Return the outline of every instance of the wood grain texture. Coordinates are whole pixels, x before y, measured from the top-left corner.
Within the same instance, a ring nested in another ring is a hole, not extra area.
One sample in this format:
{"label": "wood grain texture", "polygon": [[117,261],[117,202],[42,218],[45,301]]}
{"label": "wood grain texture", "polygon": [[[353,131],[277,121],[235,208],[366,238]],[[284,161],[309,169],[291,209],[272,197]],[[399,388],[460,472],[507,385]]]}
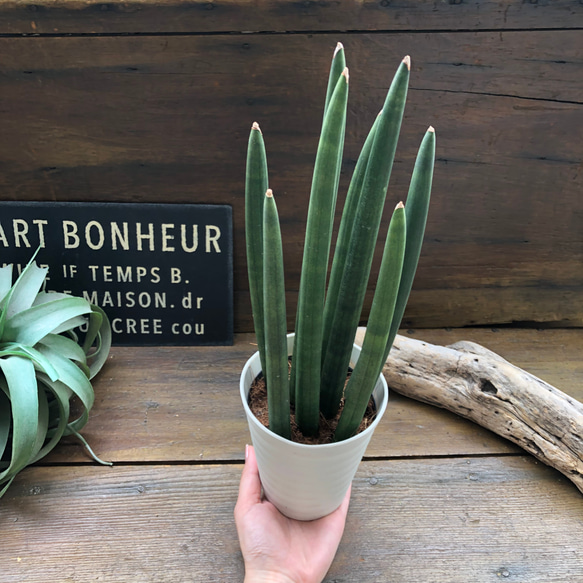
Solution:
{"label": "wood grain texture", "polygon": [[[236,335],[233,347],[116,347],[105,368],[95,379],[96,402],[83,434],[100,457],[117,462],[204,462],[222,460],[241,460],[249,435],[239,395],[239,374],[246,360],[256,349],[253,335]],[[409,399],[392,391],[387,411],[367,449],[366,458],[423,456],[503,454],[520,452],[520,448],[485,429],[450,412]],[[464,329],[460,330],[418,330],[411,336],[439,344],[450,344],[460,340],[471,340],[487,346],[515,364],[542,378],[578,400],[583,400],[583,364],[580,357],[583,349],[583,330],[499,330]],[[78,462],[91,463],[76,441],[65,441],[45,461],[49,463]]]}
{"label": "wood grain texture", "polygon": [[196,1],[172,0],[111,0],[107,2],[100,0],[38,0],[31,4],[28,0],[7,0],[0,3],[0,34],[63,34],[72,33],[95,34],[128,33],[192,33],[258,31],[262,32],[396,30],[457,30],[563,28],[581,27],[583,14],[578,0],[563,0],[522,2],[518,0],[480,0],[437,2],[429,0],[402,0],[397,3],[380,0],[353,0],[337,2],[274,0],[200,0]]}
{"label": "wood grain texture", "polygon": [[[114,348],[111,359],[95,382],[97,401],[85,433],[100,454],[109,453],[119,461],[113,468],[75,463],[81,461],[77,446],[61,446],[45,464],[23,470],[0,503],[1,583],[83,583],[94,580],[110,583],[189,583],[193,581],[241,582],[243,568],[233,520],[246,430],[236,395],[238,374],[244,360],[254,349],[252,335],[237,335],[234,347]],[[362,582],[492,583],[507,579],[519,583],[575,583],[583,571],[583,510],[580,493],[565,477],[529,456],[517,455],[517,447],[450,413],[392,394],[385,419],[356,475],[345,534],[325,583]],[[410,337],[447,345],[462,339],[478,342],[579,399],[583,399],[583,330],[495,330],[483,329],[402,331]]]}
{"label": "wood grain texture", "polygon": [[[583,570],[583,513],[579,492],[559,474],[528,457],[505,457],[363,462],[356,476],[345,534],[326,581],[407,583],[414,581],[449,583],[488,583],[507,579],[521,583],[574,583]],[[194,581],[240,582],[244,578],[232,514],[241,470],[241,465],[36,468],[24,471],[2,501],[0,523],[2,583],[82,582],[96,580],[106,583],[134,582],[183,583]]]}
{"label": "wood grain texture", "polygon": [[[405,320],[406,326],[456,326],[516,322],[560,323],[569,327],[583,323],[583,244],[582,155],[578,128],[582,126],[580,30],[442,32],[381,34],[117,36],[0,38],[0,124],[4,138],[0,146],[0,187],[3,199],[145,202],[195,202],[232,204],[234,212],[236,330],[251,331],[245,271],[243,216],[243,175],[247,137],[252,121],[258,121],[265,133],[271,180],[281,214],[291,326],[298,287],[305,216],[330,54],[337,40],[345,41],[351,74],[351,94],[340,202],[368,127],[377,112],[397,62],[408,52],[413,58],[411,89],[388,199],[394,202],[405,197],[414,156],[422,135],[429,123],[437,128],[438,149],[433,199],[423,254]],[[514,2],[511,9],[530,10],[530,4]]]}

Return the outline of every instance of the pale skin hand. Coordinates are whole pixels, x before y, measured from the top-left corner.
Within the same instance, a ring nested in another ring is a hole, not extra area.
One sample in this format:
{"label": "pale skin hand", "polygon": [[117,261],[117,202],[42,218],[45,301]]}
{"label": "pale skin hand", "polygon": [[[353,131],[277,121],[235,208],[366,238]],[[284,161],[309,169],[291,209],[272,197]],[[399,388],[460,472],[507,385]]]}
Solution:
{"label": "pale skin hand", "polygon": [[245,564],[245,583],[322,583],[335,555],[343,533],[350,499],[350,488],[340,507],[328,516],[314,521],[305,522],[290,519],[282,515],[272,504],[261,497],[261,485],[253,446],[247,446],[245,463],[240,484],[238,500],[234,512],[240,545]]}

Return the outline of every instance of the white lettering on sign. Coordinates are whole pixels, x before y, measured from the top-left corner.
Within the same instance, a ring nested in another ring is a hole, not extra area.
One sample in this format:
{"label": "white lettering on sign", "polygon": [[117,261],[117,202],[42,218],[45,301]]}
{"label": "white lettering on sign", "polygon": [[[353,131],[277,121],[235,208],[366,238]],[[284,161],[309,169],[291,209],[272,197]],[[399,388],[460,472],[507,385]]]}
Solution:
{"label": "white lettering on sign", "polygon": [[138,306],[141,308],[167,308],[167,292],[153,292],[155,293],[128,291],[124,292],[118,291],[114,292],[106,291],[102,292],[94,291],[89,292],[84,289],[83,294],[84,299],[102,308],[117,307],[133,308]]}
{"label": "white lettering on sign", "polygon": [[157,319],[139,318],[141,319],[128,318],[124,319],[120,318],[114,318],[111,323],[112,329],[115,333],[120,334],[136,335],[138,334],[145,335],[152,334],[159,335],[163,333],[161,319]]}
{"label": "white lettering on sign", "polygon": [[[193,253],[199,250],[199,225],[195,224],[190,225],[169,223],[160,224],[135,222],[132,227],[127,221],[119,222],[113,221],[106,225],[96,220],[91,220],[82,225],[73,220],[63,219],[61,225],[64,249],[78,249],[84,246],[92,250],[110,249],[116,251],[154,251],[160,250],[171,253],[180,250],[187,253]],[[30,222],[24,219],[16,218],[8,228],[0,222],[0,243],[3,247],[30,248],[39,247],[46,248],[46,228],[50,223],[44,219],[35,219]],[[222,234],[218,225],[204,225],[204,253],[222,253],[220,242]]]}

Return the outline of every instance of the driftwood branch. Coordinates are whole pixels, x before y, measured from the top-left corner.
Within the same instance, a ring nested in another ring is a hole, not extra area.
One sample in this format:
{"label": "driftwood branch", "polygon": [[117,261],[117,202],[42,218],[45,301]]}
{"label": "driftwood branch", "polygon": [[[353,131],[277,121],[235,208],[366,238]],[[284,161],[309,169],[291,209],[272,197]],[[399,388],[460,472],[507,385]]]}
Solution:
{"label": "driftwood branch", "polygon": [[[516,443],[544,463],[562,472],[583,492],[583,404],[547,383],[510,363],[490,350],[471,342],[459,342],[447,347],[437,346],[398,335],[383,371],[390,388],[406,396],[446,409],[471,420]],[[361,339],[363,331],[359,330]]]}

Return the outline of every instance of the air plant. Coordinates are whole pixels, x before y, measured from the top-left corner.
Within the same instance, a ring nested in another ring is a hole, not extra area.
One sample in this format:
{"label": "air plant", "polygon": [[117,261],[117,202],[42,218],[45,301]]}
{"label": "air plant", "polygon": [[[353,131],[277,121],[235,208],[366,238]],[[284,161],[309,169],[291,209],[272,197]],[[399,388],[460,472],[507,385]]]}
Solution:
{"label": "air plant", "polygon": [[[33,257],[13,284],[12,264],[0,269],[0,497],[4,494],[17,474],[27,466],[46,456],[57,444],[63,436],[73,435],[79,439],[97,462],[104,463],[91,450],[79,433],[86,423],[94,401],[94,392],[90,381],[102,367],[107,358],[111,344],[111,331],[108,318],[100,308],[81,298],[59,293],[42,291],[48,268],[37,267]],[[73,399],[81,404],[81,413],[71,420]]]}
{"label": "air plant", "polygon": [[246,185],[246,225],[248,272],[253,315],[262,367],[267,385],[270,429],[288,439],[290,429],[290,403],[294,404],[296,420],[303,434],[311,436],[318,434],[320,414],[331,420],[342,409],[335,436],[337,441],[349,438],[357,431],[402,319],[418,263],[428,211],[435,154],[435,133],[432,127],[427,130],[419,149],[405,206],[397,203],[391,219],[361,355],[347,383],[352,346],[360,320],[405,105],[411,61],[406,56],[398,68],[380,113],[375,120],[363,146],[348,189],[327,286],[330,251],[344,140],[349,78],[343,47],[338,43],[331,65],[322,129],[315,162],[307,222],[297,312],[291,375],[283,377],[283,362],[287,363],[285,335],[286,310],[283,283],[283,263],[276,206],[268,181],[266,156],[262,133],[257,123],[253,124],[249,139]]}

